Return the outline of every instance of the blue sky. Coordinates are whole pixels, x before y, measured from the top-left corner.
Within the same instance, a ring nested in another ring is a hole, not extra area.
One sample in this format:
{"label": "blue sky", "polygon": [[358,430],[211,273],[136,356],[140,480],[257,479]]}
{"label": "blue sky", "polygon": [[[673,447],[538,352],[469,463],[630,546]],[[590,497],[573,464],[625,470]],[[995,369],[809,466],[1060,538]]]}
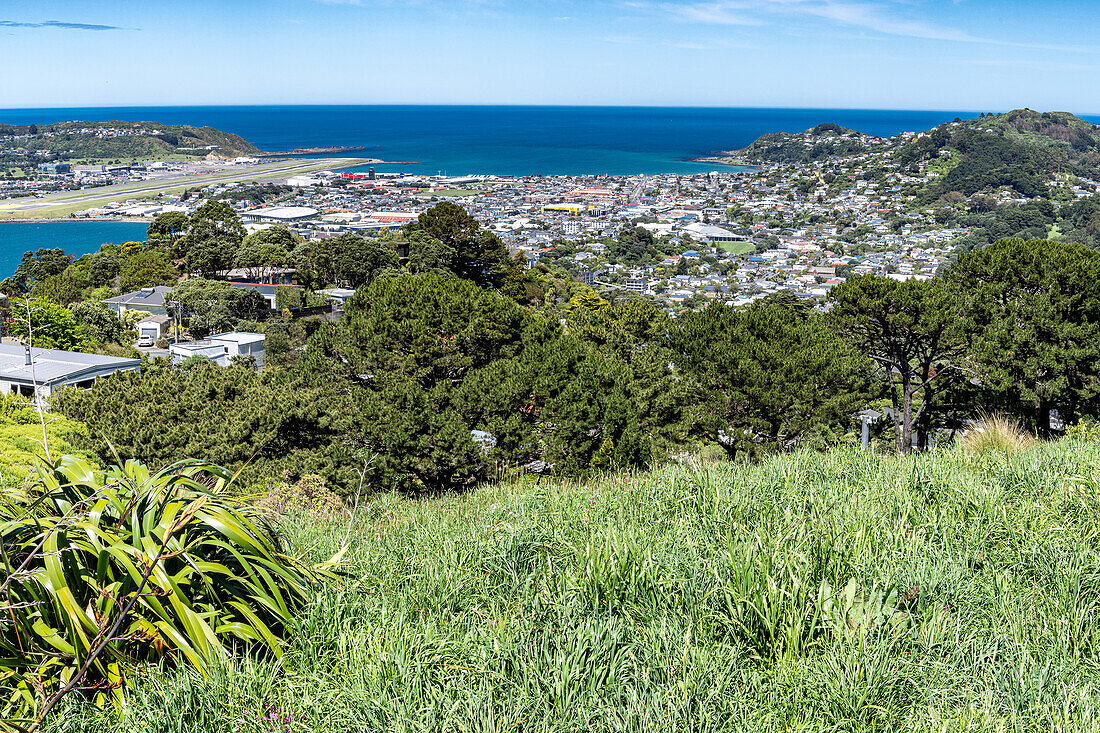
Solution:
{"label": "blue sky", "polygon": [[208,104],[542,104],[824,107],[995,111],[1021,107],[1100,114],[1094,81],[1100,69],[1100,19],[1095,0],[591,0],[195,0],[167,3],[154,0],[3,0],[0,11],[0,107]]}

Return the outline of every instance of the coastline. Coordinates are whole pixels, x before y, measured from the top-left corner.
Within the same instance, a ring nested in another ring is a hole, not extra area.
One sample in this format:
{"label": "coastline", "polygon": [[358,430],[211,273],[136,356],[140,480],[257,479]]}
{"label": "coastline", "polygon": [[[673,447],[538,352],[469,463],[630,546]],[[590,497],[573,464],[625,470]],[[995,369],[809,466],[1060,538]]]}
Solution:
{"label": "coastline", "polygon": [[118,222],[141,223],[151,223],[154,219],[150,217],[116,216],[98,216],[94,217],[40,218],[25,218],[21,219],[13,218],[0,219],[0,225],[7,224],[25,224],[85,222]]}
{"label": "coastline", "polygon": [[704,156],[690,159],[690,162],[742,167],[748,170],[759,170],[763,167],[758,164],[745,162],[744,160],[731,157],[717,156]]}

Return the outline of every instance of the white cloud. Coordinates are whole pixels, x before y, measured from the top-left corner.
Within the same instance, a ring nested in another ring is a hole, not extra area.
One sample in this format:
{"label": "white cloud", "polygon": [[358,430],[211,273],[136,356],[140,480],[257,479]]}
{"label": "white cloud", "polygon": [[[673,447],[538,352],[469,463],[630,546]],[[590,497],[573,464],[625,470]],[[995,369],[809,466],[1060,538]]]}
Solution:
{"label": "white cloud", "polygon": [[1085,53],[1096,53],[1098,48],[1008,41],[974,35],[964,30],[935,22],[919,16],[919,6],[899,0],[873,2],[846,0],[689,0],[685,2],[632,0],[620,4],[635,10],[661,13],[685,23],[748,26],[768,24],[793,18],[818,18],[841,25],[890,36],[934,40]]}

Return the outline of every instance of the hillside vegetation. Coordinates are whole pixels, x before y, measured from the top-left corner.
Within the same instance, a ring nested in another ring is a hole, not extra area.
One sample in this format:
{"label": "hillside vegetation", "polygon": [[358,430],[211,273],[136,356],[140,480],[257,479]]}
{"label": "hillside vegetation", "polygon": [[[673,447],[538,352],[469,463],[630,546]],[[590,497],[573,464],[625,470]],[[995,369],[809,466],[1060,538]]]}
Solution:
{"label": "hillside vegetation", "polygon": [[[1090,730],[1099,704],[1100,446],[1065,440],[1013,452],[942,450],[903,458],[847,450],[774,456],[757,465],[723,464],[611,475],[588,482],[513,482],[427,500],[378,495],[358,511],[342,582],[329,583],[295,620],[282,662],[243,658],[205,678],[189,671],[155,671],[137,681],[120,719],[68,698],[52,729],[70,731],[643,731]],[[330,556],[344,540],[347,517],[327,521],[297,516],[283,528],[316,561]]]}
{"label": "hillside vegetation", "polygon": [[811,162],[831,157],[865,153],[872,149],[878,149],[886,144],[884,139],[868,135],[831,123],[823,123],[801,133],[765,133],[748,146],[728,153],[733,158],[753,163],[768,162],[788,163]]}
{"label": "hillside vegetation", "polygon": [[0,153],[14,154],[18,150],[50,150],[48,157],[36,156],[34,160],[100,160],[131,159],[163,159],[168,156],[192,156],[201,158],[210,155],[226,158],[259,153],[260,149],[240,136],[205,126],[167,125],[156,122],[107,121],[103,122],[68,121],[58,123],[38,125],[0,125]]}

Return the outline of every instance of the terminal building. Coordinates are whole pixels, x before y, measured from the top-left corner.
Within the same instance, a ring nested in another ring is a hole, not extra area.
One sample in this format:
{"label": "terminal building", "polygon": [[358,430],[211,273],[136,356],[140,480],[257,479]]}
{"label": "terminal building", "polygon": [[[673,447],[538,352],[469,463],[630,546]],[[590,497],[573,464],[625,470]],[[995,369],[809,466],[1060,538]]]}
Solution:
{"label": "terminal building", "polygon": [[315,209],[308,207],[267,207],[241,212],[239,216],[243,222],[287,223],[316,218],[319,212]]}

